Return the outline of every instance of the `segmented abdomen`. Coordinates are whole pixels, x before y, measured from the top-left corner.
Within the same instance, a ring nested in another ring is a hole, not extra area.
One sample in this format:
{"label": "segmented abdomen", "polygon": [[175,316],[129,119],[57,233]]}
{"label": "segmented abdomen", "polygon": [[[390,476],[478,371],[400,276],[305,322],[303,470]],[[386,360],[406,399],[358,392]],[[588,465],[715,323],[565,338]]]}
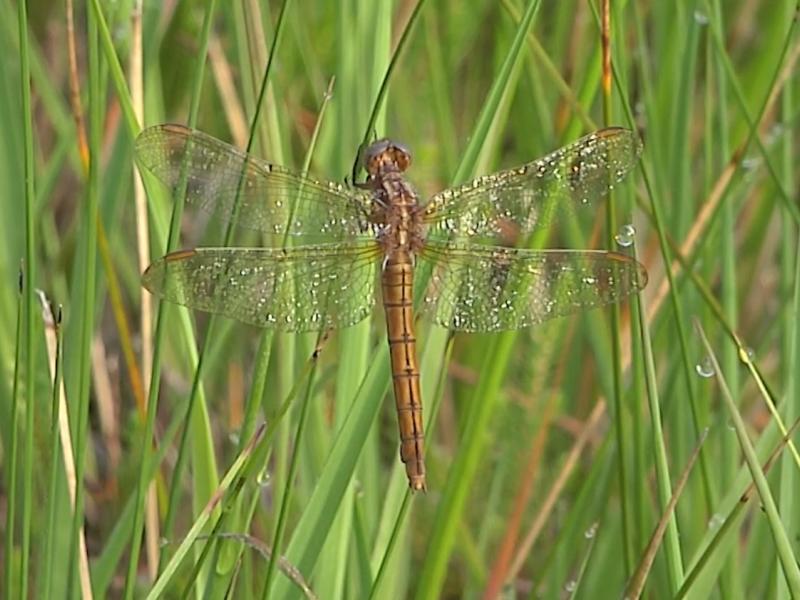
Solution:
{"label": "segmented abdomen", "polygon": [[410,487],[414,490],[425,490],[425,477],[423,425],[419,372],[413,324],[413,265],[411,256],[406,253],[399,253],[387,259],[382,275],[382,287],[390,349],[393,383],[400,434],[400,456],[405,465]]}

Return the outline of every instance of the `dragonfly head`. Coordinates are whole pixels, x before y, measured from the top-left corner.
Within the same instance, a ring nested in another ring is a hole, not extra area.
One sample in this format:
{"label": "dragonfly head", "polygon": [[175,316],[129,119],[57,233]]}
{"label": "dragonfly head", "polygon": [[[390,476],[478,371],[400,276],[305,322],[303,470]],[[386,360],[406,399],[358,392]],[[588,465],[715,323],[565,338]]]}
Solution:
{"label": "dragonfly head", "polygon": [[365,149],[362,155],[362,163],[366,171],[373,177],[389,171],[404,172],[409,166],[411,162],[411,155],[409,149],[402,144],[388,139],[382,139],[373,143]]}

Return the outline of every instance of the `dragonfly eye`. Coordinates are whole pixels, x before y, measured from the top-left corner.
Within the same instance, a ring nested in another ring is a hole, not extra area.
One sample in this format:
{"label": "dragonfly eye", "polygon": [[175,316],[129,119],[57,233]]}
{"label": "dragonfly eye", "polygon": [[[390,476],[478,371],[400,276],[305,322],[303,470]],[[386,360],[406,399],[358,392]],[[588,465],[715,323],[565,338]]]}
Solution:
{"label": "dragonfly eye", "polygon": [[375,176],[390,170],[402,172],[408,168],[411,162],[411,157],[410,152],[406,146],[400,143],[387,139],[381,139],[367,147],[362,156],[362,163],[365,169],[371,176]]}

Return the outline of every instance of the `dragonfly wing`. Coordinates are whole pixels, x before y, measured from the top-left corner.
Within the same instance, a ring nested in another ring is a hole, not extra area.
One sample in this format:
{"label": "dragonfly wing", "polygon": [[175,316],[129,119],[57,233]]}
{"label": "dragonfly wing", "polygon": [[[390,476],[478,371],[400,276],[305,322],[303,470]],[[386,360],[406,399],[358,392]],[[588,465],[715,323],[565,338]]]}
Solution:
{"label": "dragonfly wing", "polygon": [[143,275],[143,285],[151,292],[169,301],[191,308],[223,315],[248,324],[290,332],[316,331],[353,325],[368,316],[374,301],[376,271],[381,251],[376,242],[370,240],[347,244],[326,244],[279,248],[201,248],[171,253],[151,264]]}
{"label": "dragonfly wing", "polygon": [[554,318],[616,302],[646,285],[647,273],[642,265],[628,256],[614,252],[558,250],[530,250],[470,244],[450,244],[431,241],[423,249],[420,258],[431,263],[432,273],[424,298],[423,312],[437,324],[456,331],[475,332],[492,332],[522,328]]}
{"label": "dragonfly wing", "polygon": [[234,218],[239,226],[258,230],[273,236],[294,235],[334,239],[373,232],[375,226],[369,219],[372,205],[370,193],[340,183],[320,181],[251,156],[211,136],[179,125],[165,124],[146,128],[135,140],[136,161],[151,172],[166,185],[175,196],[180,190],[182,174],[186,179],[186,199],[227,223]]}
{"label": "dragonfly wing", "polygon": [[573,213],[577,207],[590,204],[602,197],[633,168],[641,152],[641,141],[635,132],[619,127],[600,130],[531,163],[478,178],[461,186],[445,190],[434,196],[425,207],[425,220],[430,226],[431,235],[490,236],[507,233],[510,224],[525,233],[547,225],[557,219],[560,212]]}

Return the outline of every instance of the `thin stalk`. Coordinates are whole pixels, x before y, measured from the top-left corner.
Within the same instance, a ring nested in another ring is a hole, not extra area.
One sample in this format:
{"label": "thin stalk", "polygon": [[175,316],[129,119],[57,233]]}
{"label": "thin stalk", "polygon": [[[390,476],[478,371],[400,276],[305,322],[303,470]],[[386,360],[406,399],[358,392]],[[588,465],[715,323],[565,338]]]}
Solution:
{"label": "thin stalk", "polygon": [[[784,363],[781,368],[785,374],[785,393],[782,413],[786,422],[791,422],[800,412],[800,407],[790,399],[800,397],[798,386],[798,366],[800,362],[800,325],[796,316],[800,313],[800,246],[797,252],[793,251],[793,241],[796,235],[796,229],[785,219],[781,219],[782,256],[781,283],[786,298],[791,298],[781,320],[783,324],[783,351]],[[790,457],[785,457],[780,466],[780,489],[778,502],[784,525],[787,531],[793,531],[797,529],[800,501],[794,492],[797,488],[798,472]],[[797,181],[795,168],[796,154],[793,150],[792,136],[786,135],[780,150],[780,164],[785,186],[789,189],[797,189]],[[795,88],[787,85],[782,94],[780,110],[784,120],[788,122],[796,108],[795,95]],[[781,570],[775,565],[776,595],[779,597],[788,597],[789,591]],[[798,7],[793,1],[786,1],[784,7],[788,19]]]}
{"label": "thin stalk", "polygon": [[[748,467],[761,502],[775,547],[776,554],[781,566],[786,585],[792,598],[800,598],[800,568],[793,550],[789,532],[783,526],[779,512],[764,472],[759,463],[757,453],[748,436],[748,429],[737,407],[713,349],[705,333],[697,320],[695,326],[704,348],[713,366],[723,400],[727,408]],[[786,436],[789,432],[784,429],[782,431]]]}
{"label": "thin stalk", "polygon": [[57,527],[57,500],[58,496],[60,440],[58,433],[58,425],[60,418],[59,408],[61,400],[60,396],[62,376],[62,339],[60,323],[61,319],[61,309],[59,313],[57,320],[54,324],[54,334],[56,342],[54,365],[50,431],[49,438],[51,442],[49,491],[47,497],[47,517],[46,536],[43,554],[44,566],[42,573],[42,583],[39,589],[41,596],[46,598],[54,595],[51,589],[55,546],[55,534]]}
{"label": "thin stalk", "polygon": [[[153,360],[147,406],[148,410],[144,428],[136,493],[135,509],[132,530],[130,556],[123,597],[129,600],[133,597],[137,572],[143,525],[142,501],[149,483],[146,466],[151,459],[152,453],[151,442],[153,435],[157,410],[161,369],[161,360],[166,314],[166,303],[161,302],[158,307],[156,318],[156,328],[154,340]],[[205,45],[196,66],[189,120],[189,124],[196,122],[199,106],[199,91],[202,85],[205,63],[206,49]],[[167,244],[167,250],[174,248],[178,237],[183,204],[183,194],[179,194],[174,203]],[[202,38],[207,42],[216,0],[208,0],[204,17],[203,30],[205,34]]]}
{"label": "thin stalk", "polygon": [[[626,576],[632,572],[635,560],[631,528],[632,516],[628,483],[629,477],[627,464],[629,435],[626,430],[626,413],[623,400],[620,332],[621,322],[619,305],[615,303],[610,306],[611,362],[613,393],[612,399],[614,426],[618,452],[617,466],[620,497],[622,537],[626,570]],[[612,96],[611,9],[610,0],[601,0],[601,18],[602,86],[602,100],[604,125],[607,127],[613,124],[612,107]],[[615,248],[615,236],[618,230],[616,211],[615,193],[609,192],[606,204],[606,239],[609,249]]]}
{"label": "thin stalk", "polygon": [[111,76],[111,80],[117,90],[117,98],[123,113],[125,123],[132,138],[135,136],[141,129],[131,102],[131,95],[128,89],[121,65],[115,51],[113,42],[108,25],[103,15],[100,0],[91,0],[90,11],[98,31],[99,39]]}
{"label": "thin stalk", "polygon": [[[671,270],[667,268],[666,273],[671,304],[675,314],[675,324],[677,329],[683,377],[691,409],[695,433],[698,437],[703,429],[700,420],[700,413],[697,406],[698,402],[694,385],[695,376],[692,362],[690,358],[688,339],[685,328],[684,306],[679,297],[674,274]],[[650,203],[650,211],[657,235],[661,255],[667,263],[672,262],[662,205],[663,200],[656,192],[654,181],[644,160],[640,162],[642,176]],[[701,452],[700,459],[701,471],[703,475],[705,495],[707,506],[711,501],[711,494],[710,473],[705,458],[705,454]],[[628,122],[633,122],[633,116],[626,106]],[[640,25],[637,29],[637,35],[642,36],[643,31]]]}
{"label": "thin stalk", "polygon": [[[141,358],[142,368],[141,374],[131,373],[131,384],[135,391],[140,390],[135,396],[143,419],[146,411],[144,390],[150,388],[153,351],[153,297],[140,285],[138,296],[140,311]],[[144,79],[143,74],[144,54],[143,50],[142,7],[143,0],[134,0],[131,18],[131,43],[129,61],[131,103],[135,117],[140,124],[144,124]],[[150,236],[147,212],[147,200],[141,173],[134,167],[133,174],[137,253],[139,271],[143,272],[150,262]],[[148,489],[145,500],[145,529],[147,562],[150,579],[155,579],[158,573],[160,528],[157,498],[156,482],[152,482]],[[135,355],[131,352],[131,358],[125,361],[130,365],[135,365]],[[124,324],[127,329],[127,321],[119,321]]]}
{"label": "thin stalk", "polygon": [[289,506],[293,490],[293,482],[298,468],[301,444],[306,424],[317,364],[317,354],[316,351],[313,358],[314,364],[308,376],[306,392],[302,405],[293,445],[292,459],[289,464],[286,483],[278,515],[277,523],[271,547],[272,551],[269,562],[261,596],[263,600],[270,598],[270,591],[274,582],[274,578],[278,558],[281,554],[281,543],[288,518]]}
{"label": "thin stalk", "polygon": [[168,584],[173,580],[179,567],[185,558],[192,546],[206,527],[221,504],[238,495],[243,481],[240,474],[246,472],[252,456],[264,438],[265,427],[260,427],[254,434],[247,445],[232,464],[200,513],[162,573],[148,592],[147,600],[155,600],[163,597]]}
{"label": "thin stalk", "polygon": [[[261,334],[255,360],[251,386],[246,403],[245,412],[239,437],[240,450],[250,436],[255,426],[266,388],[267,375],[274,336],[274,331],[267,329]],[[308,150],[303,164],[302,171],[307,172],[314,152],[329,102],[332,96],[335,79],[331,78],[321,104],[316,124],[310,140]],[[241,545],[226,544],[222,549],[216,563],[218,572],[226,573],[231,570],[236,560],[240,557],[243,550]],[[230,522],[245,528],[250,524],[255,506],[243,516],[240,503],[231,514]],[[260,468],[265,469],[270,453],[265,451]],[[232,550],[226,553],[227,548]]]}
{"label": "thin stalk", "polygon": [[[35,237],[34,226],[34,204],[35,200],[32,114],[31,110],[30,71],[27,8],[27,0],[19,0],[17,4],[21,107],[23,130],[24,173],[25,193],[24,207],[25,231],[25,267],[27,272],[26,283],[23,289],[23,316],[24,320],[25,360],[23,371],[25,379],[24,390],[26,401],[26,419],[23,461],[26,475],[23,485],[22,520],[22,544],[20,558],[20,586],[19,597],[27,599],[30,563],[32,515],[33,511],[33,455],[34,449],[33,440],[35,424],[35,380],[36,332],[34,320],[34,287],[36,279]],[[13,522],[10,534],[12,544],[6,547],[6,553],[13,555]],[[10,590],[12,576],[10,568],[6,573]],[[16,476],[11,481],[16,488]],[[11,426],[16,430],[16,419]]]}
{"label": "thin stalk", "polygon": [[22,339],[23,321],[27,324],[23,317],[24,307],[23,295],[24,277],[24,271],[20,267],[17,302],[16,337],[14,369],[12,392],[11,421],[8,459],[8,466],[6,522],[4,553],[4,571],[6,575],[4,589],[6,598],[14,597],[13,582],[14,578],[10,575],[13,571],[14,543],[14,536],[18,488],[17,466],[18,462],[18,446],[20,399],[19,394],[20,372],[24,344]]}
{"label": "thin stalk", "polygon": [[[748,126],[748,141],[744,147],[749,147],[750,143],[754,142],[764,160],[765,165],[781,201],[795,224],[800,224],[800,210],[788,191],[784,188],[783,183],[771,157],[758,133],[758,124],[761,120],[766,107],[772,100],[770,93],[766,95],[755,117],[751,114],[737,75],[730,61],[719,22],[712,18],[710,23],[714,43],[722,65],[728,77],[728,81]],[[800,20],[795,16],[790,22],[790,27],[787,33],[778,66],[783,64],[794,39],[794,32]],[[709,0],[705,0],[706,10],[710,13]],[[776,69],[775,77],[780,73],[780,69]],[[769,89],[775,87],[771,85]],[[797,10],[800,10],[799,4]]]}
{"label": "thin stalk", "polygon": [[[178,498],[181,490],[180,482],[184,474],[190,431],[188,426],[182,433],[176,462],[171,481],[169,506],[164,525],[164,533],[167,537],[171,536],[176,516],[181,508]],[[218,318],[212,315],[198,356],[198,361],[194,370],[190,400],[187,406],[185,419],[188,424],[192,421],[196,405],[201,393],[202,379],[210,348],[218,329]],[[246,152],[250,152],[255,141],[257,126],[263,104],[274,59],[283,28],[284,17],[290,0],[285,0],[282,5],[275,34],[262,80],[249,135]],[[230,219],[226,227],[223,246],[230,246],[234,237],[236,221],[235,217]],[[210,35],[211,18],[204,22],[203,48],[201,56],[206,56],[207,46]],[[200,90],[198,86],[193,97],[196,101],[193,105],[193,111],[199,109]],[[167,548],[162,548],[160,563],[163,565]],[[269,351],[258,355],[262,360],[269,357]],[[256,370],[266,369],[266,365],[256,365]],[[243,183],[244,172],[239,183],[239,189]],[[196,120],[196,114],[194,119],[190,118],[190,124]]]}
{"label": "thin stalk", "polygon": [[86,238],[82,263],[84,279],[80,303],[79,363],[77,397],[78,407],[73,417],[75,434],[74,445],[75,476],[76,486],[70,536],[71,541],[69,555],[69,576],[67,590],[71,590],[75,571],[75,562],[80,550],[80,539],[83,523],[85,454],[88,441],[89,399],[91,383],[91,349],[96,309],[97,222],[100,191],[102,122],[104,98],[100,83],[101,75],[97,20],[91,12],[87,15],[88,25],[88,38],[87,51],[89,70],[88,84],[89,132],[88,138],[89,164],[85,205],[82,220],[83,233]]}
{"label": "thin stalk", "polygon": [[406,521],[407,514],[411,506],[412,496],[410,488],[406,488],[401,506],[399,511],[381,562],[372,584],[368,598],[371,600],[378,597],[378,593],[384,580],[391,557],[399,539],[401,539],[401,532]]}
{"label": "thin stalk", "polygon": [[656,368],[649,328],[645,318],[646,308],[644,299],[640,296],[637,303],[636,315],[639,321],[644,357],[644,369],[651,428],[653,433],[653,449],[660,505],[665,513],[666,523],[665,551],[668,567],[668,576],[671,593],[677,592],[684,577],[683,563],[677,520],[674,511],[668,509],[674,495],[670,478],[668,452],[662,422],[662,413],[656,376]]}
{"label": "thin stalk", "polygon": [[[484,445],[483,433],[488,425],[492,410],[496,404],[501,380],[508,365],[508,358],[516,335],[512,331],[493,336],[489,344],[487,359],[482,367],[482,376],[467,414],[463,440],[470,441],[453,464],[431,533],[426,560],[419,577],[418,598],[434,598],[440,595],[446,572],[446,567],[455,542],[457,528],[464,510],[468,491],[472,486]],[[455,182],[463,181],[474,168],[481,152],[483,142],[496,120],[497,111],[517,62],[522,55],[523,45],[539,7],[539,0],[531,0],[527,6],[494,83],[489,91],[472,134],[472,143],[468,146],[455,176]]]}
{"label": "thin stalk", "polygon": [[391,58],[382,81],[368,121],[365,130],[359,150],[354,161],[351,173],[352,181],[356,180],[361,152],[361,149],[367,146],[372,135],[380,112],[384,104],[385,98],[390,80],[402,52],[411,38],[411,34],[418,19],[426,0],[418,0],[416,5],[407,25],[404,29],[395,51],[391,53]]}

